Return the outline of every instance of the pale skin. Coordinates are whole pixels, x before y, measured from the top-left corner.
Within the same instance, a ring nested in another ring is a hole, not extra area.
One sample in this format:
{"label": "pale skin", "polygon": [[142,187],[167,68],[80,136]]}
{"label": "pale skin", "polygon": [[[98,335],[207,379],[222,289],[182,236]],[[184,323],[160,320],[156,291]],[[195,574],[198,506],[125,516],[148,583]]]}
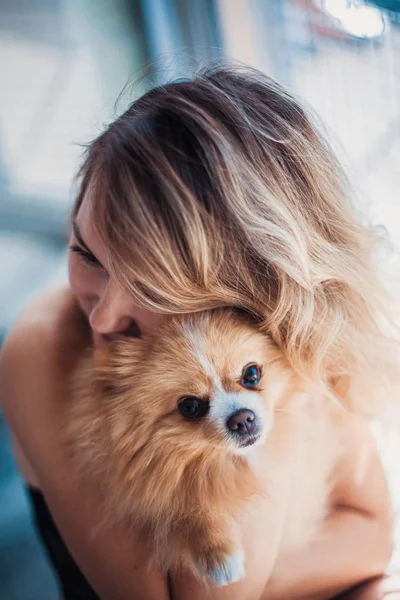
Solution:
{"label": "pale skin", "polygon": [[[89,199],[85,199],[77,216],[75,232],[71,233],[69,264],[70,287],[49,292],[39,298],[25,310],[7,338],[0,358],[0,394],[5,414],[13,433],[17,460],[21,471],[28,482],[42,490],[62,536],[91,585],[103,600],[165,600],[169,598],[165,577],[151,565],[145,546],[121,528],[98,527],[102,517],[100,502],[92,488],[77,481],[65,450],[60,441],[61,421],[60,403],[65,397],[65,380],[88,342],[98,346],[107,344],[116,333],[132,334],[136,326],[143,334],[158,326],[164,317],[136,306],[111,278],[107,269],[107,253],[91,228]],[[274,571],[286,501],[294,501],[287,497],[285,485],[280,491],[282,511],[274,520],[274,530],[262,528],[267,507],[261,499],[255,499],[245,519],[241,521],[246,559],[246,579],[227,587],[205,589],[202,584],[185,573],[173,578],[173,596],[175,600],[282,600],[286,598],[324,599],[333,597],[356,584],[373,578],[345,598],[372,600],[385,597],[385,589],[394,590],[382,577],[392,550],[392,516],[385,478],[374,443],[364,422],[349,415],[346,460],[337,469],[335,490],[338,508],[321,527],[321,535],[299,554],[288,558],[284,568],[285,576],[277,577]]]}

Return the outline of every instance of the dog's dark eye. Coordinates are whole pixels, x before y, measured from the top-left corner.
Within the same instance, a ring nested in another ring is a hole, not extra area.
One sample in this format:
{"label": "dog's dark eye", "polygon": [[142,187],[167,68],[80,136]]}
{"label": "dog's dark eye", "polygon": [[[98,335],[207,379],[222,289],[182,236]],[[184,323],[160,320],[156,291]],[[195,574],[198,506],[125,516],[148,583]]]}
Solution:
{"label": "dog's dark eye", "polygon": [[196,420],[201,418],[206,415],[209,409],[209,401],[193,396],[188,396],[181,399],[178,404],[178,408],[181,414],[186,418],[190,420]]}
{"label": "dog's dark eye", "polygon": [[243,369],[242,377],[240,383],[245,387],[250,388],[258,384],[261,378],[261,371],[260,367],[256,364],[251,364],[247,366]]}

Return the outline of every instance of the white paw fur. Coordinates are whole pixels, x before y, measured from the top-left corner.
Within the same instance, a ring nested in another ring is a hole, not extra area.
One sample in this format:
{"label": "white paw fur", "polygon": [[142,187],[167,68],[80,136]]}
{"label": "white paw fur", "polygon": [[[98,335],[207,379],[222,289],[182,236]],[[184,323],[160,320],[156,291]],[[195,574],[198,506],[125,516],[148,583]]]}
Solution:
{"label": "white paw fur", "polygon": [[241,549],[237,549],[233,554],[226,557],[225,562],[219,564],[208,573],[209,577],[219,586],[224,586],[240,580],[245,576],[244,557],[244,553]]}

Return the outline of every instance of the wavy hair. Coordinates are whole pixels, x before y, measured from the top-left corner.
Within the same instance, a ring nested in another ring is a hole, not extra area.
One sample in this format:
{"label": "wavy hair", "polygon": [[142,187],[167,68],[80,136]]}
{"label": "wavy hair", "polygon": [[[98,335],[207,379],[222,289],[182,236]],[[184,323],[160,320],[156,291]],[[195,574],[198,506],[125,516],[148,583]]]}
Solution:
{"label": "wavy hair", "polygon": [[350,408],[370,411],[375,399],[382,400],[382,388],[396,360],[398,348],[387,327],[392,321],[391,299],[383,285],[376,262],[376,249],[381,240],[372,227],[364,223],[354,206],[345,175],[325,137],[320,134],[314,117],[287,89],[253,68],[216,64],[210,64],[190,79],[177,81],[153,88],[138,99],[89,146],[81,171],[81,187],[73,212],[74,217],[86,193],[91,197],[93,225],[109,253],[110,272],[139,304],[157,312],[184,313],[224,306],[239,307],[257,317],[263,329],[283,351],[295,370],[324,388],[327,393]]}

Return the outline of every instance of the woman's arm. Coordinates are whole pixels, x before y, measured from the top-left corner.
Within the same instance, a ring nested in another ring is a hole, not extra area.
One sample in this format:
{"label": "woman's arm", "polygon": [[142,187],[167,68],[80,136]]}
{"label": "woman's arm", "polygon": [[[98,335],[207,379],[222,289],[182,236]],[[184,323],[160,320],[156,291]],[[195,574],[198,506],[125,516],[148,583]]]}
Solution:
{"label": "woman's arm", "polygon": [[383,574],[390,557],[391,549],[388,523],[350,509],[338,509],[324,524],[319,537],[300,553],[293,555],[292,560],[285,563],[285,575],[281,572],[278,577],[272,577],[265,588],[265,598],[269,600],[288,598],[314,600],[327,600],[362,581]]}
{"label": "woman's arm", "polygon": [[63,351],[64,357],[59,354],[60,342],[58,334],[58,324],[51,322],[50,314],[43,314],[41,304],[37,309],[35,318],[23,318],[12,330],[2,349],[0,359],[0,394],[5,415],[24,452],[28,456],[58,527],[79,566],[92,586],[103,600],[168,600],[166,580],[157,570],[149,568],[149,558],[143,545],[137,543],[120,527],[105,528],[102,524],[103,515],[94,490],[77,483],[60,441],[60,404],[63,400],[63,369],[68,368],[71,345],[79,346],[79,339],[71,323],[64,323]]}
{"label": "woman's arm", "polygon": [[[393,520],[392,509],[385,476],[375,443],[364,420],[349,417],[343,441],[347,450],[343,455],[343,459],[337,466],[334,499],[337,508],[323,524],[319,534],[304,551],[295,555],[284,564],[285,573],[275,574],[267,584],[264,598],[271,600],[286,597],[316,600],[330,598],[363,581],[383,574],[390,559],[393,547]],[[287,596],[281,594],[283,587]]]}

